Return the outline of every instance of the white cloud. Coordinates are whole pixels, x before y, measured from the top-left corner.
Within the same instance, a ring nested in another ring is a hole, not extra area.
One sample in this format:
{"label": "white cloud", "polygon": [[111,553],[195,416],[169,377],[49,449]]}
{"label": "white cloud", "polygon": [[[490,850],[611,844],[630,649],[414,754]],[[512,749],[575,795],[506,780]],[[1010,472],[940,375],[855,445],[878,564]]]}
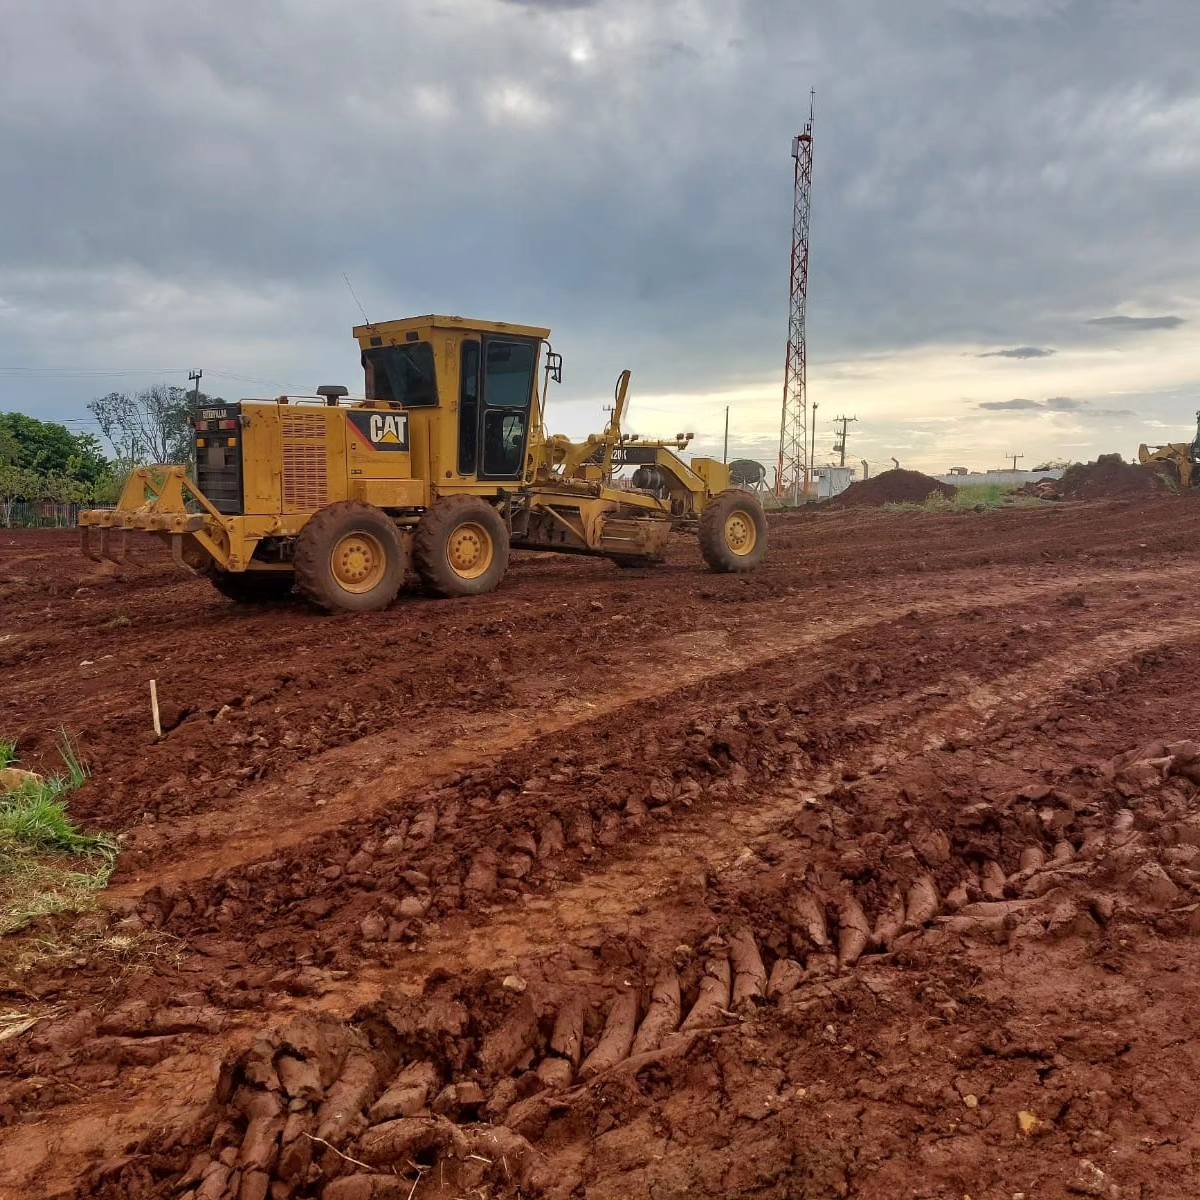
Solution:
{"label": "white cloud", "polygon": [[525,84],[512,81],[505,81],[493,86],[485,94],[485,116],[494,123],[504,123],[510,120],[526,124],[541,124],[548,120],[552,112],[552,106]]}

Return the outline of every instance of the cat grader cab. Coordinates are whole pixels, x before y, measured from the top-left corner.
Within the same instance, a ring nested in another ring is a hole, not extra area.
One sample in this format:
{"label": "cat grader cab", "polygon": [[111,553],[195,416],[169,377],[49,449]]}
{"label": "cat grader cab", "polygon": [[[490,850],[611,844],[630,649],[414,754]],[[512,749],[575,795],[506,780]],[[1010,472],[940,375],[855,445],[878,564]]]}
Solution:
{"label": "cat grader cab", "polygon": [[[432,593],[447,597],[483,594],[497,587],[507,571],[510,548],[603,556],[625,567],[661,562],[672,528],[693,529],[708,567],[721,572],[752,571],[767,553],[767,526],[759,499],[731,486],[728,467],[712,458],[680,458],[692,435],[650,441],[621,432],[630,372],[621,372],[607,429],[579,443],[543,432],[548,385],[561,381],[561,362],[543,328],[431,315],[356,327],[365,379],[364,397],[351,399],[345,387],[322,386],[315,396],[207,403],[194,412],[196,476],[180,466],[149,466],[133,471],[115,508],[81,513],[83,549],[90,558],[123,561],[127,531],[148,531],[166,540],[178,565],[206,576],[221,593],[239,602],[279,600],[294,591],[327,610],[366,611],[387,607],[413,572]],[[635,467],[636,484],[618,474],[626,466]]]}

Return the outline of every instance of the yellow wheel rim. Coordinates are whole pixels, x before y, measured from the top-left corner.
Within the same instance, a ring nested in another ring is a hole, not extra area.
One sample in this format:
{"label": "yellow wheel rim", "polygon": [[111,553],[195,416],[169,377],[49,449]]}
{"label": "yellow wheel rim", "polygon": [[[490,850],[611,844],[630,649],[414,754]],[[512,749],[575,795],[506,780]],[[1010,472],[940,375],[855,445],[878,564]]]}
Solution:
{"label": "yellow wheel rim", "polygon": [[757,541],[757,530],[751,515],[742,511],[734,511],[726,519],[724,529],[725,541],[730,551],[737,556],[749,555],[754,549]]}
{"label": "yellow wheel rim", "polygon": [[447,546],[447,558],[452,569],[461,579],[474,580],[485,574],[492,565],[495,553],[493,538],[488,530],[479,523],[465,522],[454,528],[450,535]]}
{"label": "yellow wheel rim", "polygon": [[346,592],[357,594],[368,592],[378,585],[386,571],[386,556],[383,545],[374,535],[364,532],[354,532],[344,536],[334,545],[331,555],[331,568],[333,576],[339,586]]}

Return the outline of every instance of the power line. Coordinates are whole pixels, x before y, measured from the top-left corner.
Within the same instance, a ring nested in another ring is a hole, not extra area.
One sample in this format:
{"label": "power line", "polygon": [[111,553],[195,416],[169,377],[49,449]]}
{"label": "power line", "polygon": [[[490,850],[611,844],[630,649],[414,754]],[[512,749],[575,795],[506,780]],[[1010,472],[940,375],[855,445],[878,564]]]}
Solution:
{"label": "power line", "polygon": [[[71,368],[0,365],[0,372],[15,375],[29,375],[41,378],[61,378],[65,380],[82,380],[111,377],[121,377],[139,375],[167,375],[187,373],[191,368],[175,367],[131,368],[112,369],[104,368]],[[214,368],[208,368],[208,373],[223,378],[270,387],[282,393],[300,393],[306,390],[301,386],[292,387],[275,380],[270,380]]]}
{"label": "power line", "polygon": [[48,375],[57,375],[73,377],[109,376],[147,374],[172,374],[185,372],[189,368],[175,367],[133,368],[114,369],[100,368],[73,368],[10,366],[0,365],[0,372]]}

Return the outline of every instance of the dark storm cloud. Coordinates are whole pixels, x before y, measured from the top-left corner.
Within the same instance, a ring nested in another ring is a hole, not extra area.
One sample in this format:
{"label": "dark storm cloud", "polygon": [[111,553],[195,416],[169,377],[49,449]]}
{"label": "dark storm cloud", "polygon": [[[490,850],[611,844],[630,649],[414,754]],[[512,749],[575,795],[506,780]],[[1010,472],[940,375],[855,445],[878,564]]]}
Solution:
{"label": "dark storm cloud", "polygon": [[1040,401],[1026,398],[1014,398],[1009,400],[981,402],[976,405],[978,409],[989,411],[1035,411],[1070,414],[1086,417],[1120,417],[1133,415],[1129,410],[1117,409],[1098,409],[1091,406],[1088,401],[1065,396],[1053,396]]}
{"label": "dark storm cloud", "polygon": [[1074,0],[929,0],[919,21],[890,0],[798,8],[792,0],[662,0],[448,0],[424,7],[358,0],[354,18],[318,0],[256,0],[231,21],[221,6],[165,5],[151,0],[8,5],[0,89],[0,363],[128,366],[213,364],[233,373],[314,384],[351,377],[357,363],[347,331],[361,317],[341,278],[346,271],[372,318],[438,310],[551,324],[568,364],[562,399],[605,397],[619,368],[633,367],[635,393],[709,391],[774,376],[782,369],[792,204],[791,142],[817,89],[808,344],[813,365],[921,346],[996,346],[1001,359],[1058,346],[1062,363],[1087,314],[1139,302],[1161,312],[1195,291],[1200,229],[1190,210],[1200,183],[1197,116],[1200,8],[1190,0],[1158,0],[1152,21],[1134,0],[1083,7]]}
{"label": "dark storm cloud", "polygon": [[1089,319],[1087,323],[1090,325],[1130,332],[1136,331],[1173,329],[1185,323],[1184,319],[1175,315],[1168,315],[1148,317],[1132,317],[1120,315]]}
{"label": "dark storm cloud", "polygon": [[1023,398],[1015,398],[1003,401],[980,402],[977,407],[985,410],[998,411],[1014,410],[1013,411],[1040,409],[1042,405],[1037,401]]}
{"label": "dark storm cloud", "polygon": [[977,357],[982,358],[998,357],[1012,359],[1031,359],[1048,357],[1056,353],[1053,348],[1030,346],[1017,346],[1015,347],[995,350],[978,354]]}

